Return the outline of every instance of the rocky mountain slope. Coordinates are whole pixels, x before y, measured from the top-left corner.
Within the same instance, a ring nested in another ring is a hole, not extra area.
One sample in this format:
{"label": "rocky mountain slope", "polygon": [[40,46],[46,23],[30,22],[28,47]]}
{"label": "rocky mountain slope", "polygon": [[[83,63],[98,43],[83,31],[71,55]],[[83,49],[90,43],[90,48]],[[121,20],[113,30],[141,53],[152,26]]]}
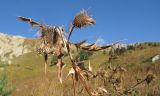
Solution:
{"label": "rocky mountain slope", "polygon": [[[0,33],[0,63],[3,64],[12,64],[12,61],[14,58],[27,53],[35,51],[35,48],[37,40],[33,39],[26,38],[21,36],[15,36],[2,33]],[[138,48],[137,47],[142,49],[143,47],[147,45],[148,46],[160,46],[160,43],[156,42],[147,42],[145,43],[138,43],[126,45],[127,44],[116,44],[114,47],[114,49],[122,49],[123,52],[125,48],[127,50]],[[74,50],[76,50],[76,47],[75,49],[73,45],[72,48]],[[107,49],[109,52],[110,48],[109,47],[109,50]]]}
{"label": "rocky mountain slope", "polygon": [[30,52],[31,50],[24,45],[26,40],[27,40],[27,38],[20,36],[14,36],[1,33],[0,34],[0,62],[4,64],[10,64],[12,63],[12,59],[15,57],[17,57],[23,54]]}

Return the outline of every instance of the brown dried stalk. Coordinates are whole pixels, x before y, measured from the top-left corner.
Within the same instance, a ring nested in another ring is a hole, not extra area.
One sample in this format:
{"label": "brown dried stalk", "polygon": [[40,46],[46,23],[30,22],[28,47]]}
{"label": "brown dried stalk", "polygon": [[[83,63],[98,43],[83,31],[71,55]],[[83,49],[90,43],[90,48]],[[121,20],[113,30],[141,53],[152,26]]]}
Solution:
{"label": "brown dried stalk", "polygon": [[131,92],[132,90],[132,89],[136,88],[136,87],[144,82],[146,82],[148,84],[152,83],[151,82],[151,80],[152,82],[155,77],[153,74],[149,73],[150,74],[146,74],[148,75],[142,80],[136,83],[136,84],[129,88],[123,91],[124,92],[120,94],[126,94]]}
{"label": "brown dried stalk", "polygon": [[[86,11],[81,11],[75,18],[69,29],[69,34],[68,41],[69,43],[69,40],[73,31],[74,27],[80,28],[90,25],[95,24],[94,18],[93,20],[90,16],[89,17]],[[75,70],[75,74],[77,74],[78,75],[86,90],[90,96],[92,96],[91,88],[89,87],[84,77],[80,72],[79,68],[75,65],[78,65],[76,63],[78,62],[74,61],[74,60],[70,51],[70,45],[68,42],[67,47],[67,49],[70,59],[71,60],[73,69]]]}
{"label": "brown dried stalk", "polygon": [[[67,42],[69,42],[70,38],[74,28],[77,27],[75,28],[80,28],[85,27],[90,25],[95,24],[95,20],[93,19],[89,16],[88,15],[86,11],[81,11],[75,18],[69,29],[69,36],[67,40],[69,41]],[[67,49],[70,59],[72,63],[72,66],[75,71],[75,75],[78,75],[80,79],[88,94],[91,96],[93,95],[91,89],[88,84],[83,75],[80,71],[79,67],[76,66],[78,65],[77,62],[73,59],[70,49],[70,44],[72,43],[68,43],[67,44]],[[87,46],[83,45],[86,41],[85,39],[84,41],[83,41],[79,43],[75,43],[74,45],[78,48],[90,51],[97,51],[105,49],[110,47],[113,45],[101,46],[103,47],[96,46],[96,43],[94,43],[92,44]]]}
{"label": "brown dried stalk", "polygon": [[76,96],[76,92],[75,81],[73,74],[72,73],[72,78],[74,91],[74,96]]}
{"label": "brown dried stalk", "polygon": [[[78,65],[77,62],[75,62],[70,51],[70,47],[68,43],[67,45],[67,50],[69,54],[70,59],[72,63],[72,66],[75,72],[75,77],[79,77],[88,94],[90,95],[88,96],[92,96],[92,92],[90,87],[88,85],[83,75],[81,74],[80,69],[78,66],[75,65]],[[74,85],[74,89],[75,91],[75,87]]]}

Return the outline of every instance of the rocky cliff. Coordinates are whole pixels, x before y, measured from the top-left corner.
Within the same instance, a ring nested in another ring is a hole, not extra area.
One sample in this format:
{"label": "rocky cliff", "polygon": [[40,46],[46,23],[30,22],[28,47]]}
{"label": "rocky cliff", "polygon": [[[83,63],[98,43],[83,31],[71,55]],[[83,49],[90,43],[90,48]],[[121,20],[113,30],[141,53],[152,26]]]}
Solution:
{"label": "rocky cliff", "polygon": [[15,36],[9,35],[2,33],[0,33],[0,62],[4,64],[10,64],[12,63],[12,59],[14,59],[14,57],[17,57],[23,54],[30,52],[30,51],[27,47],[26,48],[24,44],[26,43],[24,43],[26,40],[26,38],[21,36]]}

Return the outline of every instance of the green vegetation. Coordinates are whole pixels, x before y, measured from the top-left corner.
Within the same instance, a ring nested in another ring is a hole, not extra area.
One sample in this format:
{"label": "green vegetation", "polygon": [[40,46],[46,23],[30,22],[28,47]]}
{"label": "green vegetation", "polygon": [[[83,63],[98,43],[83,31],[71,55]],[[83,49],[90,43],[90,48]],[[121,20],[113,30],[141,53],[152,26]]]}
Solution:
{"label": "green vegetation", "polygon": [[11,95],[15,90],[16,87],[15,86],[10,88],[10,87],[7,86],[7,76],[8,75],[4,74],[0,76],[0,96],[11,96]]}
{"label": "green vegetation", "polygon": [[58,61],[58,60],[57,56],[53,55],[51,61],[51,66],[56,65]]}
{"label": "green vegetation", "polygon": [[89,51],[81,50],[78,55],[78,56],[80,60],[81,61],[90,59],[88,58],[93,55],[93,52]]}

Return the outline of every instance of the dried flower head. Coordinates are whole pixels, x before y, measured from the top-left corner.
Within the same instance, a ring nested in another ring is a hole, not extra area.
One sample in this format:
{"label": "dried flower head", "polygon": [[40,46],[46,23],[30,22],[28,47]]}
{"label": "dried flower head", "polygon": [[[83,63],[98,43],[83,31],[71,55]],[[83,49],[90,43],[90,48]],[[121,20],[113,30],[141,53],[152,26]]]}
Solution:
{"label": "dried flower head", "polygon": [[64,44],[65,42],[63,32],[63,28],[59,27],[51,26],[47,27],[49,26],[43,26],[40,28],[41,36],[38,46],[37,44],[37,46],[38,50],[42,50],[42,52],[49,53],[55,53],[57,56],[60,50],[65,44]]}
{"label": "dried flower head", "polygon": [[95,24],[97,22],[92,18],[90,18],[92,17],[88,15],[87,11],[84,10],[80,11],[80,12],[74,19],[72,23],[69,28],[69,31],[68,42],[73,31],[74,27],[80,28]]}
{"label": "dried flower head", "polygon": [[75,18],[73,22],[73,25],[78,28],[86,27],[87,26],[92,25],[96,23],[96,21],[88,15],[87,11],[83,10],[81,11],[80,12]]}
{"label": "dried flower head", "polygon": [[150,84],[155,77],[153,73],[152,75],[151,73],[147,75],[145,81],[148,83],[146,84]]}

